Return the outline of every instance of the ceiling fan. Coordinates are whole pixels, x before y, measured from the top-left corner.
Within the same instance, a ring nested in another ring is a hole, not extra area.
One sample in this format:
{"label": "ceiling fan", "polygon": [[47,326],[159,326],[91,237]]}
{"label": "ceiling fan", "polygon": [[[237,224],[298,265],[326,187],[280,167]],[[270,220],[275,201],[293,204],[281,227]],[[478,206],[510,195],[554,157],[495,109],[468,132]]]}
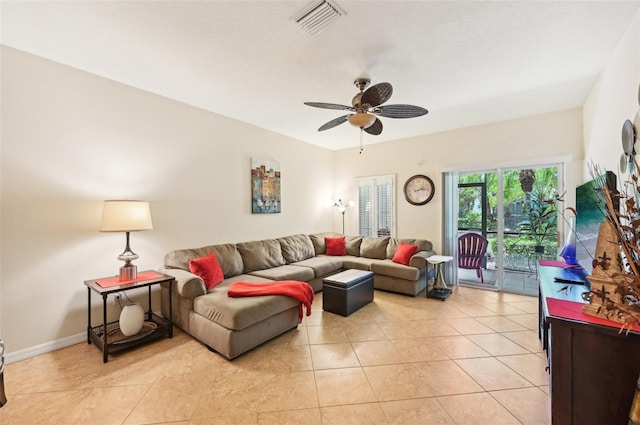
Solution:
{"label": "ceiling fan", "polygon": [[389,100],[393,92],[392,84],[385,82],[376,84],[368,88],[371,79],[362,77],[355,80],[354,84],[359,90],[352,100],[352,106],[331,103],[313,102],[304,102],[305,105],[327,109],[348,111],[352,113],[333,119],[321,126],[317,131],[322,131],[330,129],[348,121],[352,125],[361,129],[360,153],[362,149],[362,131],[372,135],[380,135],[384,126],[378,117],[395,118],[413,118],[428,114],[427,110],[418,106],[404,104],[386,105],[381,105]]}

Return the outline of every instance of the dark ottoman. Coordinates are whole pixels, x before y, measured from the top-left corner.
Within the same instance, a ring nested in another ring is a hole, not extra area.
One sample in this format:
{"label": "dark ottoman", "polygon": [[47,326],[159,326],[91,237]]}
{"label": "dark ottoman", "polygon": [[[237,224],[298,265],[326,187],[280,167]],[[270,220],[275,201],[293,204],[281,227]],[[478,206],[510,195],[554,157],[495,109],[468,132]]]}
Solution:
{"label": "dark ottoman", "polygon": [[347,316],[374,300],[373,272],[353,269],[344,271],[323,279],[323,310],[344,316]]}

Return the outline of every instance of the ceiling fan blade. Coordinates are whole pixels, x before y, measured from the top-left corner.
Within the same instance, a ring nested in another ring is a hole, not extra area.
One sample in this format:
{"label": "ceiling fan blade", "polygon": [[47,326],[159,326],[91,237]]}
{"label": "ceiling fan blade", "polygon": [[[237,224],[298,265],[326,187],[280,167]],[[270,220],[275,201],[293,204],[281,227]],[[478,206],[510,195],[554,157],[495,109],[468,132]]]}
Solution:
{"label": "ceiling fan blade", "polygon": [[363,94],[361,100],[361,104],[368,104],[373,107],[380,105],[388,100],[391,96],[393,92],[393,89],[390,83],[379,83],[368,88]]}
{"label": "ceiling fan blade", "polygon": [[382,133],[383,127],[382,123],[377,117],[376,119],[372,125],[366,128],[364,128],[364,131],[372,135],[378,135]]}
{"label": "ceiling fan blade", "polygon": [[343,105],[330,103],[314,102],[304,102],[304,104],[310,106],[320,108],[336,110],[347,110],[354,111],[354,108],[350,106]]}
{"label": "ceiling fan blade", "polygon": [[421,116],[426,114],[429,112],[427,110],[421,107],[412,105],[402,104],[398,104],[392,105],[379,106],[376,111],[372,112],[382,117],[393,118],[412,118]]}
{"label": "ceiling fan blade", "polygon": [[347,121],[350,115],[346,115],[339,117],[332,120],[326,123],[319,128],[318,131],[322,131],[330,129]]}

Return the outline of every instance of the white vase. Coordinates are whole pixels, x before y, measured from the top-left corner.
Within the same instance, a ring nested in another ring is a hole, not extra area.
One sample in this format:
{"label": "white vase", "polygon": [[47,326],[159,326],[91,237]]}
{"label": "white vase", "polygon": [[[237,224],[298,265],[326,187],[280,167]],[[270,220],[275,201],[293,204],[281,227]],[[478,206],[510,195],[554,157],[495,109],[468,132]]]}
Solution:
{"label": "white vase", "polygon": [[144,309],[137,303],[125,305],[122,310],[120,316],[119,321],[120,331],[126,336],[136,335],[142,328],[144,321]]}

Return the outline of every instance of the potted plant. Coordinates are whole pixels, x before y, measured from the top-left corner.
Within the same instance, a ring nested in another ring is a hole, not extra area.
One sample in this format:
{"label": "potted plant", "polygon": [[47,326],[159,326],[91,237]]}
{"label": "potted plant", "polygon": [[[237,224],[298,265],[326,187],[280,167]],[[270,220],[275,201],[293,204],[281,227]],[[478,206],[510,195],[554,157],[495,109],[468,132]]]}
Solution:
{"label": "potted plant", "polygon": [[549,235],[557,232],[557,211],[554,201],[540,200],[533,196],[526,200],[523,210],[524,214],[528,219],[518,224],[518,228],[520,232],[531,237],[534,243],[534,252],[544,254],[544,243]]}

